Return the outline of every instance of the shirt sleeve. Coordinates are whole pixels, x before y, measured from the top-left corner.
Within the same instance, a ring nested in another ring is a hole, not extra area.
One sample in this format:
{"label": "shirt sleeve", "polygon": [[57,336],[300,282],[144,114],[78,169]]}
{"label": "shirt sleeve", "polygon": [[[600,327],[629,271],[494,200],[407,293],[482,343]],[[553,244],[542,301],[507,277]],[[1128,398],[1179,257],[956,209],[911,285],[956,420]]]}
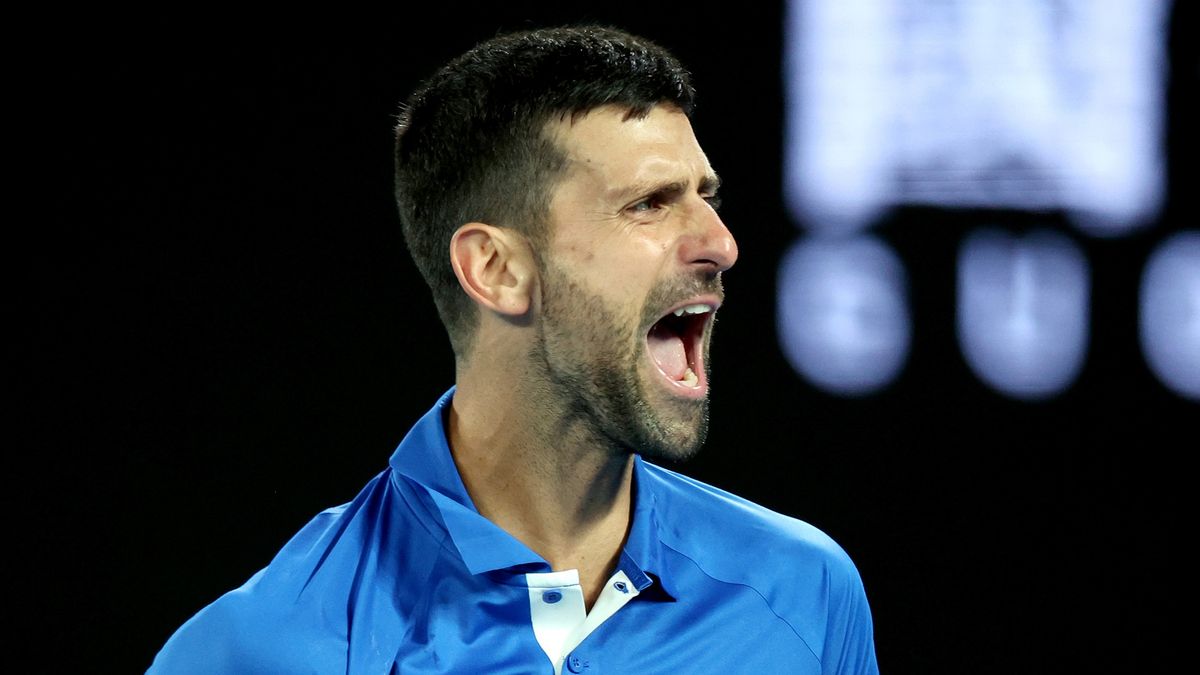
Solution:
{"label": "shirt sleeve", "polygon": [[873,636],[873,620],[861,577],[853,565],[849,563],[839,596],[840,601],[831,604],[822,665],[823,672],[829,675],[878,675],[879,671],[876,658]]}
{"label": "shirt sleeve", "polygon": [[148,675],[164,675],[212,673],[234,673],[247,667],[248,655],[243,648],[238,618],[227,605],[226,598],[222,598],[201,610],[180,627],[170,638],[156,656],[148,671]]}

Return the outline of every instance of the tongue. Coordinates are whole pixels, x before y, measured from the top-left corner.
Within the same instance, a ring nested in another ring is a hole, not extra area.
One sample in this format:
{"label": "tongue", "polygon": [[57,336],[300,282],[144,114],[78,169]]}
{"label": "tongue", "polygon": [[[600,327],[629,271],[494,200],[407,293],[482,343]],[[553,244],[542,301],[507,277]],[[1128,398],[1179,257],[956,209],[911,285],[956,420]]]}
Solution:
{"label": "tongue", "polygon": [[675,380],[682,380],[687,368],[686,351],[682,339],[676,334],[659,325],[655,325],[649,333],[647,340],[651,357],[662,371]]}

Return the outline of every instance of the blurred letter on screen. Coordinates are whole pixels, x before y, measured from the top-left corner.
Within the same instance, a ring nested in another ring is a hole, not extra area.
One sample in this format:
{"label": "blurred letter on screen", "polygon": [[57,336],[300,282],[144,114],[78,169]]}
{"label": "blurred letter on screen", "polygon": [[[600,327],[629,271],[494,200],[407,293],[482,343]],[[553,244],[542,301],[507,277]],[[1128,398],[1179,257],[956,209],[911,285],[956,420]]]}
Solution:
{"label": "blurred letter on screen", "polygon": [[1200,231],[1186,231],[1177,234],[1161,244],[1151,256],[1144,270],[1140,292],[1140,336],[1145,357],[1153,372],[1167,387],[1188,398],[1200,399]]}
{"label": "blurred letter on screen", "polygon": [[1065,236],[1046,230],[1019,237],[997,230],[983,230],[970,235],[961,247],[958,264],[958,297],[957,326],[960,343],[967,363],[982,381],[1004,394],[1023,399],[1039,399],[1059,393],[1073,383],[1086,355],[1089,318],[1090,275],[1084,254]]}
{"label": "blurred letter on screen", "polygon": [[906,280],[901,262],[891,250],[871,237],[861,236],[850,238],[810,238],[796,243],[781,262],[778,284],[778,331],[783,352],[796,371],[821,388],[840,395],[860,395],[877,391],[896,377],[908,354],[911,330],[906,297]]}

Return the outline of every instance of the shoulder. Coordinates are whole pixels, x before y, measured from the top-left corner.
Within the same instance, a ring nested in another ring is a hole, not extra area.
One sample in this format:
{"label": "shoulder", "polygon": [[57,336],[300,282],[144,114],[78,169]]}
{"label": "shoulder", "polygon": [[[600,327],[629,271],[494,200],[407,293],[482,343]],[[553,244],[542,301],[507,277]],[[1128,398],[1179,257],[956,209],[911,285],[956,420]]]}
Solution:
{"label": "shoulder", "polygon": [[676,578],[725,587],[738,586],[754,592],[774,616],[785,622],[821,661],[825,672],[874,672],[873,626],[862,580],[850,556],[834,539],[813,525],[769,509],[724,490],[664,468],[646,463],[640,475],[652,500],[660,542],[674,553]]}
{"label": "shoulder", "polygon": [[682,553],[695,554],[711,565],[745,567],[745,561],[750,555],[766,556],[765,561],[784,555],[794,562],[798,558],[836,570],[854,570],[854,564],[839,544],[822,530],[800,519],[782,514],[727,491],[679,473],[645,462],[643,475],[649,483],[649,491],[655,501],[655,512],[664,542],[679,545]]}
{"label": "shoulder", "polygon": [[654,501],[654,515],[661,542],[691,566],[718,583],[748,586],[763,598],[773,612],[791,623],[823,622],[823,617],[866,608],[865,590],[856,566],[842,546],[819,528],[688,476],[647,463],[641,474]]}
{"label": "shoulder", "polygon": [[370,482],[352,502],[327,509],[316,515],[289,540],[265,568],[258,571],[243,586],[229,591],[194,615],[174,633],[156,657],[150,672],[199,673],[243,672],[249,663],[260,672],[289,672],[319,664],[336,665],[337,659],[345,660],[348,616],[354,609],[352,601],[364,576],[357,571],[374,563],[382,547],[379,540],[392,532],[383,532],[381,522],[396,521],[383,513],[394,506],[385,494],[389,472],[385,471]]}

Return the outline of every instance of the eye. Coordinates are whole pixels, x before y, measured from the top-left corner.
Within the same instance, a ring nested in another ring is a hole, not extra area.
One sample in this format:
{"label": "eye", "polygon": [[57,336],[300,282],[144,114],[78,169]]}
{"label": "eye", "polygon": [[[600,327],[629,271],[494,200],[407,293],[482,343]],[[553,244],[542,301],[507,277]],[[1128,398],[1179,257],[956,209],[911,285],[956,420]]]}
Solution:
{"label": "eye", "polygon": [[663,201],[661,197],[657,195],[653,195],[631,205],[627,210],[637,213],[647,213],[658,209],[663,206]]}
{"label": "eye", "polygon": [[722,202],[721,198],[715,194],[710,195],[702,197],[709,205],[714,211],[719,211],[721,206]]}

